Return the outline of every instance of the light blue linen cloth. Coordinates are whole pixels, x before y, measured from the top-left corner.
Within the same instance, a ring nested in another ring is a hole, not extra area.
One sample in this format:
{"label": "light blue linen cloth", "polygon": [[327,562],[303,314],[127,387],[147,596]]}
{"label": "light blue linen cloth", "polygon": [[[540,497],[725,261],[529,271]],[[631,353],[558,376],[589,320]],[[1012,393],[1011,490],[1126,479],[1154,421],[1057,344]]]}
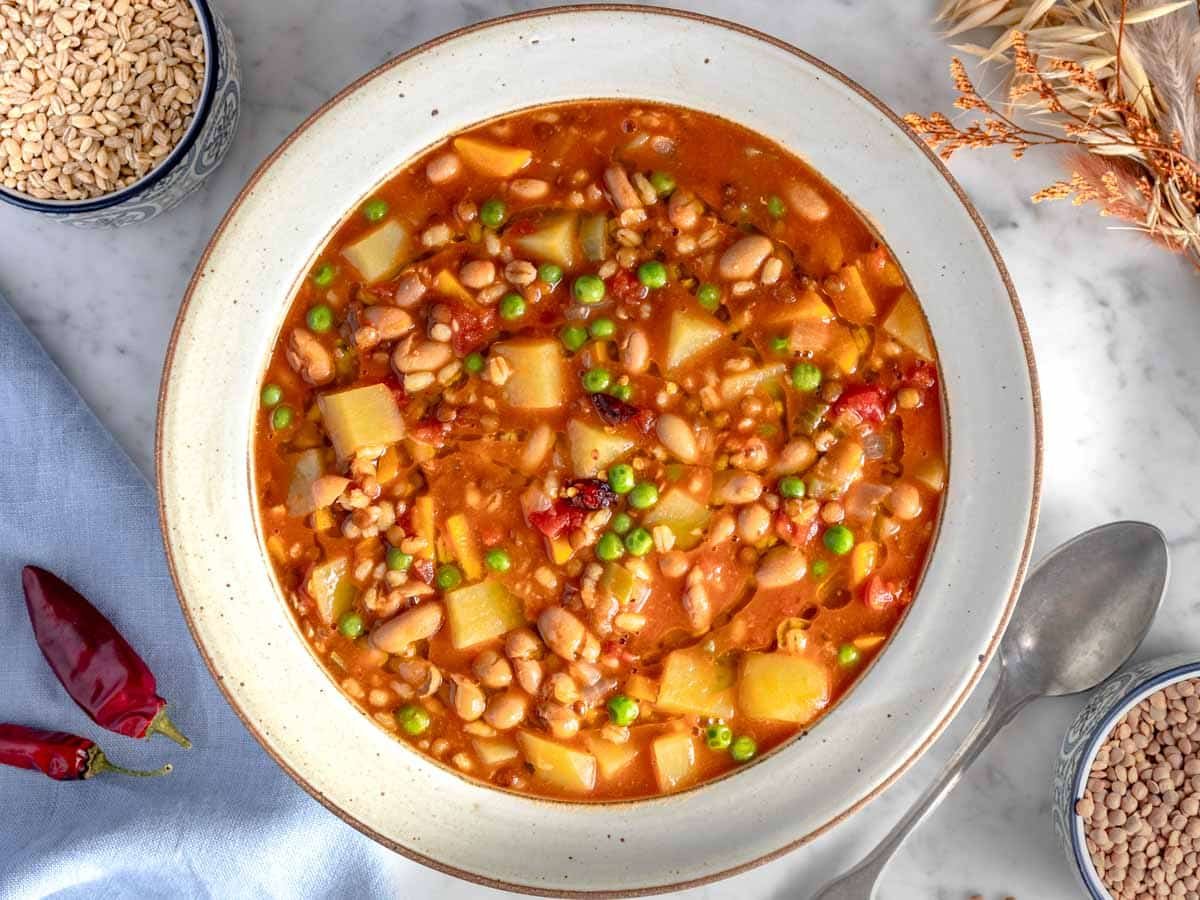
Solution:
{"label": "light blue linen cloth", "polygon": [[[59,783],[29,772],[0,766],[0,898],[78,897],[99,898],[259,897],[478,896],[479,888],[444,878],[371,842],[308,797],[258,746],[220,695],[188,633],[164,562],[154,492],[6,303],[0,297],[0,720],[85,735],[100,744],[117,764],[149,769],[171,760],[176,770],[164,778],[135,779],[109,774],[84,782]],[[173,719],[196,746],[187,752],[162,736],[136,742],[94,725],[66,694],[43,659],[31,633],[20,585],[20,568],[29,563],[49,568],[76,586],[116,624],[153,669]]]}

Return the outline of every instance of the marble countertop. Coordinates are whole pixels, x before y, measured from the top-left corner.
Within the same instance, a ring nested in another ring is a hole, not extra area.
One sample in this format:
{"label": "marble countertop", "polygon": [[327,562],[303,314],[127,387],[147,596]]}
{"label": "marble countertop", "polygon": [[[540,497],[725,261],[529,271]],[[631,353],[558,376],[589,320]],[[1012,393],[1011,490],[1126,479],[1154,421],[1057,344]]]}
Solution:
{"label": "marble countertop", "polygon": [[[1087,527],[1116,518],[1145,518],[1166,530],[1174,552],[1174,580],[1160,618],[1139,656],[1191,649],[1200,623],[1200,603],[1190,591],[1190,579],[1200,573],[1200,379],[1195,362],[1200,341],[1200,288],[1191,268],[1134,233],[1106,230],[1106,221],[1065,204],[1032,206],[1028,195],[1059,175],[1057,158],[1035,155],[1015,164],[1003,151],[956,158],[952,168],[982,212],[1012,273],[1028,319],[1040,369],[1045,418],[1045,489],[1037,555]],[[541,4],[479,0],[356,0],[336,16],[321,0],[215,0],[236,38],[244,74],[242,123],[229,159],[197,196],[154,222],[117,231],[80,232],[0,207],[0,288],[143,470],[152,475],[156,396],[167,341],[187,279],[220,217],[257,163],[311,111],[350,81],[389,57],[438,34],[478,20]],[[977,891],[989,899],[1073,897],[1077,889],[1051,829],[1048,812],[1051,773],[1061,735],[1083,701],[1069,698],[1034,703],[999,738],[946,802],[906,845],[886,874],[879,897],[960,900]],[[948,109],[952,99],[946,67],[951,53],[928,25],[935,0],[818,0],[787,4],[764,0],[711,0],[680,5],[743,22],[797,44],[854,77],[899,112]],[[983,702],[979,692],[943,739],[895,787],[844,826],[782,859],[687,896],[800,898],[867,850],[930,779]],[[396,857],[396,869],[413,896],[464,897],[492,894]]]}

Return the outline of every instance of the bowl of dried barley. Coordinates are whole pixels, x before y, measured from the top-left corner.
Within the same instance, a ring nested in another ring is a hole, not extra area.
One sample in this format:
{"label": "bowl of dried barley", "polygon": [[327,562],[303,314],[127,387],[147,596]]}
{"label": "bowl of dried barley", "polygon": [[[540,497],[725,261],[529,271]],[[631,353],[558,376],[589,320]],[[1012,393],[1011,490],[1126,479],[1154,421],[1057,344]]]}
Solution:
{"label": "bowl of dried barley", "polygon": [[1053,812],[1056,829],[1088,895],[1096,900],[1139,900],[1158,897],[1200,900],[1200,662],[1194,654],[1179,654],[1142,663],[1114,676],[1093,694],[1065,737],[1055,778]]}
{"label": "bowl of dried barley", "polygon": [[221,161],[233,140],[240,109],[240,80],[232,35],[204,0],[0,0],[0,200],[77,226],[114,227],[145,221],[171,208],[197,189]]}

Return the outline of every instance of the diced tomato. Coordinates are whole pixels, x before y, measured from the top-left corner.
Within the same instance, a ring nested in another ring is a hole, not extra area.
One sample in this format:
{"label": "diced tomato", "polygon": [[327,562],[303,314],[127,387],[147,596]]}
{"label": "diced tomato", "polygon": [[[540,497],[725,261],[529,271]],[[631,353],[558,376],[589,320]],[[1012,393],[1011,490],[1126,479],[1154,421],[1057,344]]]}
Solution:
{"label": "diced tomato", "polygon": [[532,218],[527,217],[514,220],[505,230],[506,236],[522,236],[530,234],[536,230],[534,222]]}
{"label": "diced tomato", "polygon": [[431,418],[426,418],[421,420],[409,429],[410,436],[417,442],[440,448],[444,446],[446,434],[450,425]]}
{"label": "diced tomato", "polygon": [[920,389],[931,389],[937,384],[937,374],[936,367],[931,363],[923,360],[913,363],[905,374],[905,379],[910,386]]}
{"label": "diced tomato", "polygon": [[495,330],[496,322],[496,313],[493,309],[473,310],[462,304],[450,304],[452,336],[452,345],[456,354],[462,356],[480,347]]}
{"label": "diced tomato", "polygon": [[587,511],[579,507],[573,506],[564,500],[559,499],[546,509],[529,513],[530,524],[546,536],[553,539],[580,527],[586,518]]}
{"label": "diced tomato", "polygon": [[427,584],[431,584],[434,580],[435,572],[433,561],[425,558],[418,558],[413,561],[412,568],[418,579]]}
{"label": "diced tomato", "polygon": [[811,541],[818,531],[818,524],[815,517],[805,524],[797,523],[790,518],[781,508],[775,514],[773,522],[774,531],[779,538],[794,546],[802,546]]}
{"label": "diced tomato", "polygon": [[403,407],[407,405],[411,398],[404,389],[403,384],[394,374],[389,372],[382,380],[383,384],[391,391],[396,401],[398,406]]}
{"label": "diced tomato", "polygon": [[847,389],[834,404],[833,414],[835,418],[846,412],[850,412],[856,415],[860,421],[876,423],[882,423],[886,415],[886,394],[881,388],[869,385],[863,385]]}
{"label": "diced tomato", "polygon": [[863,600],[868,607],[877,611],[882,611],[890,607],[900,599],[901,590],[893,584],[886,582],[878,575],[872,575],[863,587]]}
{"label": "diced tomato", "polygon": [[649,434],[654,428],[656,423],[657,417],[654,411],[648,408],[644,408],[639,410],[633,419],[634,425],[644,434]]}
{"label": "diced tomato", "polygon": [[607,291],[620,301],[625,302],[639,301],[645,299],[648,294],[648,288],[640,283],[635,275],[628,270],[621,269],[610,278],[607,283]]}

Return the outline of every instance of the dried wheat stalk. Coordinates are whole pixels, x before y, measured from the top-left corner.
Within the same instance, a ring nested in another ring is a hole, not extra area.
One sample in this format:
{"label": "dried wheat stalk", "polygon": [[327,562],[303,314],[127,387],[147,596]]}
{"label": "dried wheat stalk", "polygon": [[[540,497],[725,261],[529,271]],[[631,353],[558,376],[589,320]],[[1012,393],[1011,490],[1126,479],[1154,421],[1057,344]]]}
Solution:
{"label": "dried wheat stalk", "polygon": [[961,60],[952,59],[951,70],[959,96],[954,105],[977,116],[959,126],[940,113],[905,116],[905,120],[946,158],[961,148],[1007,145],[1018,158],[1030,147],[1045,145],[1073,147],[1071,176],[1034,194],[1034,201],[1070,198],[1077,204],[1097,202],[1103,215],[1118,217],[1170,248],[1184,253],[1200,268],[1200,0],[944,0],[937,19],[948,24],[947,37],[987,28],[995,35],[990,44],[963,43],[954,46],[963,52],[1006,67],[1008,100],[1002,109],[980,95]]}

